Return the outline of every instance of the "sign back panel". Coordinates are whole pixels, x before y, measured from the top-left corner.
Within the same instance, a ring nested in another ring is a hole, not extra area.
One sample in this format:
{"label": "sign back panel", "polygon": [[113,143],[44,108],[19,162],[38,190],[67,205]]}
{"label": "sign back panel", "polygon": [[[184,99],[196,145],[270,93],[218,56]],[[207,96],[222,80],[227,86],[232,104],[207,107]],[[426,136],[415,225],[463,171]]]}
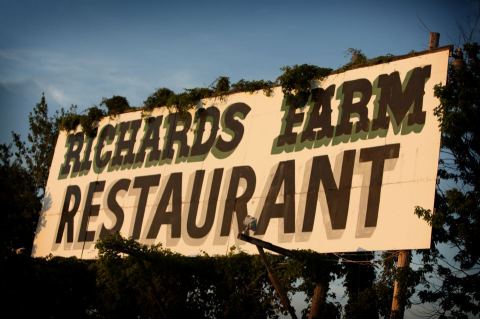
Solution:
{"label": "sign back panel", "polygon": [[89,138],[80,130],[60,133],[50,171],[43,208],[34,242],[33,256],[74,256],[87,259],[96,257],[95,241],[115,231],[146,244],[158,244],[187,256],[203,252],[210,254],[225,254],[233,244],[245,251],[255,253],[254,247],[236,239],[247,214],[257,218],[257,229],[251,235],[289,249],[310,249],[320,252],[429,248],[432,228],[413,213],[416,206],[433,209],[440,141],[439,122],[432,112],[439,102],[434,96],[434,86],[446,82],[449,51],[445,48],[390,62],[334,74],[315,83],[308,103],[295,109],[277,86],[269,97],[264,92],[242,93],[203,100],[201,108],[185,113],[174,113],[165,108],[126,113],[101,119],[96,137]]}

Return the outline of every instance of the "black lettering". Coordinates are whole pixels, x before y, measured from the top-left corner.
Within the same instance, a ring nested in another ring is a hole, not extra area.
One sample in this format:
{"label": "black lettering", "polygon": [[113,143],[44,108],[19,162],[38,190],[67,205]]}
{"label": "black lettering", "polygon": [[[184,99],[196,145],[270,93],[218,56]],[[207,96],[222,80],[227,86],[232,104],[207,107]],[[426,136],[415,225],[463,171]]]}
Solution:
{"label": "black lettering", "polygon": [[[194,156],[205,155],[209,152],[213,145],[215,141],[219,127],[220,112],[216,107],[212,106],[199,113],[198,121],[198,125],[196,131],[195,140],[192,146],[190,156]],[[202,143],[203,135],[205,131],[205,126],[207,122],[208,118],[211,118],[211,127],[210,134],[207,140]]]}
{"label": "black lettering", "polygon": [[94,198],[95,193],[103,192],[105,184],[105,181],[96,181],[90,183],[87,193],[85,205],[81,222],[80,230],[78,240],[80,242],[90,242],[94,241],[95,231],[91,231],[87,230],[90,217],[94,217],[98,216],[99,212],[100,205],[96,205],[92,204],[93,196]]}
{"label": "black lettering", "polygon": [[208,205],[205,220],[203,226],[197,226],[196,221],[198,210],[200,196],[205,170],[200,170],[196,172],[190,201],[190,205],[187,222],[187,232],[191,238],[201,238],[207,235],[211,229],[214,221],[221,181],[224,169],[220,168],[214,170],[213,178],[208,201]]}
{"label": "black lettering", "polygon": [[[149,230],[147,236],[148,239],[155,239],[158,235],[160,228],[162,224],[171,224],[171,238],[180,238],[181,234],[181,229],[182,189],[182,173],[172,173],[168,180],[156,211]],[[172,210],[169,212],[166,211],[170,201],[172,198]]]}
{"label": "black lettering", "polygon": [[224,153],[228,153],[233,151],[237,147],[241,141],[244,133],[244,128],[243,124],[235,118],[239,112],[241,118],[245,119],[251,109],[247,104],[243,103],[234,103],[228,107],[224,114],[224,129],[232,135],[231,141],[225,141],[220,135],[216,142],[215,147],[220,151]]}
{"label": "black lettering", "polygon": [[160,138],[159,134],[160,128],[163,118],[163,116],[159,116],[154,118],[152,117],[146,119],[145,132],[143,140],[135,159],[135,163],[143,163],[145,159],[146,153],[146,149],[150,149],[149,156],[147,162],[160,161],[161,150],[159,148],[159,142]]}
{"label": "black lettering", "polygon": [[[168,128],[167,137],[163,152],[162,159],[167,159],[169,160],[173,159],[174,155],[173,143],[176,141],[179,143],[178,147],[178,151],[177,158],[188,157],[189,151],[189,147],[187,139],[187,133],[190,128],[192,120],[191,114],[187,112],[181,115],[177,113],[168,114],[167,121],[169,124]],[[177,132],[177,127],[179,123],[183,123],[183,128]]]}
{"label": "black lettering", "polygon": [[70,162],[73,161],[73,167],[72,174],[77,173],[81,170],[80,154],[83,147],[84,139],[84,134],[81,132],[77,133],[68,135],[67,139],[67,143],[66,143],[68,147],[67,152],[65,155],[65,161],[62,165],[60,171],[60,178],[66,178],[70,172],[71,167]]}
{"label": "black lettering", "polygon": [[418,67],[409,72],[411,75],[403,90],[399,72],[394,72],[389,75],[385,74],[380,75],[378,81],[378,87],[381,91],[378,107],[378,113],[377,117],[373,119],[372,126],[372,130],[384,129],[388,129],[391,118],[387,114],[387,108],[390,110],[396,125],[400,126],[413,104],[413,109],[408,116],[408,125],[425,124],[426,113],[423,109],[423,99],[426,80],[430,77],[431,71],[431,64],[422,68]]}
{"label": "black lettering", "polygon": [[297,133],[293,132],[293,128],[298,124],[302,123],[304,119],[304,112],[295,113],[297,109],[291,106],[285,106],[289,108],[283,120],[283,128],[282,133],[278,136],[276,146],[280,147],[281,146],[287,145],[296,144]]}
{"label": "black lettering", "polygon": [[[353,123],[350,121],[352,114],[356,114],[360,117],[356,124],[355,134],[361,131],[368,132],[370,121],[368,117],[368,110],[367,105],[370,100],[372,93],[372,87],[370,82],[366,79],[356,79],[358,80],[347,81],[343,83],[343,104],[340,106],[341,110],[340,121],[336,128],[335,136],[347,135],[351,135]],[[353,101],[356,94],[360,93],[361,96],[359,101],[354,103]]]}
{"label": "black lettering", "polygon": [[133,231],[132,236],[133,239],[140,239],[141,232],[145,211],[147,201],[149,193],[151,187],[154,187],[159,185],[161,174],[156,174],[158,175],[153,175],[136,177],[133,184],[133,188],[138,188],[141,190],[138,202]]}
{"label": "black lettering", "polygon": [[372,162],[371,174],[366,214],[365,227],[375,227],[377,223],[379,206],[380,202],[381,188],[383,180],[384,164],[386,159],[398,158],[399,154],[400,144],[389,144],[387,145],[362,149],[361,149],[359,162]]}
{"label": "black lettering", "polygon": [[[231,177],[226,200],[220,236],[229,236],[232,222],[233,214],[235,212],[237,217],[237,221],[239,232],[243,227],[243,222],[248,213],[247,208],[247,204],[253,195],[256,185],[256,178],[254,170],[249,166],[242,166],[238,167],[234,167],[232,171]],[[246,186],[243,194],[237,197],[237,193],[241,179],[245,180]]]}
{"label": "black lettering", "polygon": [[[57,233],[56,240],[56,244],[61,243],[63,236],[65,226],[67,226],[67,242],[69,243],[73,242],[74,221],[74,217],[78,210],[80,203],[81,197],[81,193],[80,188],[76,185],[71,185],[67,187],[63,206],[61,216],[59,227]],[[69,208],[72,197],[74,198],[74,202],[71,211]]]}
{"label": "black lettering", "polygon": [[[257,235],[264,235],[265,233],[271,218],[284,218],[284,233],[295,233],[295,160],[290,160],[288,161],[280,162],[265,200],[265,203],[258,221],[257,229],[255,233]],[[283,185],[284,192],[284,203],[276,203],[278,195]]]}
{"label": "black lettering", "polygon": [[[116,146],[115,153],[112,159],[112,166],[130,165],[133,164],[135,159],[134,148],[136,140],[136,136],[141,125],[141,119],[127,122],[121,122],[119,125],[119,131]],[[128,140],[125,140],[126,135],[127,131],[130,131],[130,136]],[[128,152],[124,155],[120,155],[124,151]]]}
{"label": "black lettering", "polygon": [[[331,115],[332,111],[331,104],[331,100],[335,92],[335,85],[331,85],[326,89],[318,88],[312,89],[312,94],[313,106],[311,110],[308,122],[304,130],[301,135],[301,142],[308,140],[310,141],[319,140],[325,137],[331,138],[333,135],[333,127],[331,123]],[[320,130],[315,131],[318,127]],[[319,112],[321,107],[321,113]]]}
{"label": "black lettering", "polygon": [[337,187],[333,174],[328,156],[318,156],[313,158],[311,173],[308,188],[305,211],[305,215],[302,230],[304,232],[311,232],[313,228],[320,184],[321,182],[324,188],[328,207],[331,224],[333,230],[341,229],[345,229],[348,213],[355,155],[355,150],[348,150],[344,152],[339,186]]}
{"label": "black lettering", "polygon": [[91,159],[90,161],[90,156],[93,144],[93,142],[94,138],[90,137],[89,137],[81,166],[81,171],[86,173],[87,172],[90,170],[92,163]]}
{"label": "black lettering", "polygon": [[106,166],[109,162],[111,157],[111,151],[106,152],[102,157],[102,153],[101,155],[105,142],[106,141],[109,145],[113,142],[115,135],[115,129],[112,125],[108,124],[102,129],[99,135],[95,152],[94,161],[97,173],[102,171]]}
{"label": "black lettering", "polygon": [[128,179],[120,179],[113,185],[108,195],[107,201],[107,205],[111,212],[115,215],[116,221],[112,228],[108,229],[103,224],[102,226],[99,237],[104,239],[107,235],[116,233],[120,231],[123,224],[124,218],[124,212],[122,207],[118,203],[116,199],[117,195],[120,191],[128,191],[129,186],[131,181]]}

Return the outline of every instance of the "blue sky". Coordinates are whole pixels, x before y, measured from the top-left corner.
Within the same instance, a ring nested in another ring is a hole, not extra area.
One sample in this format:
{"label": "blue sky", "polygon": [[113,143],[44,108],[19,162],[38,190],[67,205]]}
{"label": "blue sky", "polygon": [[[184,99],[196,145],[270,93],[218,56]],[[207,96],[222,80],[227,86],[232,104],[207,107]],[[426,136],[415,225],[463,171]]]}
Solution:
{"label": "blue sky", "polygon": [[75,104],[81,109],[100,103],[103,96],[124,95],[132,105],[138,106],[159,87],[168,87],[176,91],[198,86],[209,86],[219,75],[225,75],[236,81],[242,78],[274,80],[281,72],[281,66],[308,63],[335,69],[349,61],[345,51],[350,47],[360,49],[369,57],[390,53],[396,55],[427,49],[429,30],[441,33],[440,45],[461,43],[458,23],[467,29],[479,7],[478,1],[461,0],[457,1],[228,1],[148,1],[48,0],[44,1],[0,0],[0,143],[9,142],[11,130],[19,132],[25,137],[28,125],[28,113],[39,100],[44,91],[51,111]]}

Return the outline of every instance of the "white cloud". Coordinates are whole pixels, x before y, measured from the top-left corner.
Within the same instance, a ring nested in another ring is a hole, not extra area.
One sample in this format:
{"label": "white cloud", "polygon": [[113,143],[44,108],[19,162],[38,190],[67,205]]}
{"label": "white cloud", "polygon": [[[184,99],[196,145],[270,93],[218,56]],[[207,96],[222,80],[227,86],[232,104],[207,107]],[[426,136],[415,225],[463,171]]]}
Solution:
{"label": "white cloud", "polygon": [[141,61],[124,60],[120,57],[84,55],[78,54],[73,55],[66,52],[62,52],[42,50],[11,50],[0,50],[0,72],[5,72],[0,77],[7,82],[19,82],[30,81],[34,82],[43,90],[54,109],[58,107],[68,107],[72,104],[78,105],[80,110],[98,103],[105,97],[116,95],[126,96],[132,106],[140,106],[147,97],[160,87],[167,87],[180,93],[183,89],[199,86],[207,86],[211,83],[203,83],[206,79],[199,79],[199,73],[184,67],[179,69],[170,64],[166,69],[160,68],[161,64],[152,63],[146,70]]}
{"label": "white cloud", "polygon": [[61,52],[14,50],[0,50],[0,66],[4,66],[5,74],[2,74],[2,79],[7,82],[34,81],[61,106],[68,106],[72,104],[77,104],[82,108],[99,102],[103,96],[107,96],[112,92],[125,96],[132,95],[135,102],[141,101],[139,91],[143,94],[149,89],[149,82],[140,78],[138,74],[128,74],[121,63],[96,57],[72,56]]}
{"label": "white cloud", "polygon": [[194,80],[193,76],[189,70],[178,70],[172,75],[171,82],[174,87],[172,88],[180,91],[186,88],[191,88],[195,85],[196,81]]}
{"label": "white cloud", "polygon": [[53,86],[49,86],[45,93],[46,93],[46,95],[51,97],[54,101],[60,105],[66,106],[74,103],[66,96],[64,92],[63,92],[59,89]]}

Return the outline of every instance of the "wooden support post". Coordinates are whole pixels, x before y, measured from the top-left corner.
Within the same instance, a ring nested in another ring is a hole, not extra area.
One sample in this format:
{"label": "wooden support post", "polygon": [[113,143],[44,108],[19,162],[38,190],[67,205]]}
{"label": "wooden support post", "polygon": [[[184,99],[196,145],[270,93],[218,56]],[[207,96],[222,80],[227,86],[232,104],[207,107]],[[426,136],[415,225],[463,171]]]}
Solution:
{"label": "wooden support post", "polygon": [[290,257],[294,258],[292,251],[289,250],[284,248],[259,239],[255,238],[243,233],[239,233],[237,238],[244,241],[248,242],[254,245],[259,246],[265,249],[275,252],[284,256]]}
{"label": "wooden support post", "polygon": [[[391,310],[390,319],[399,319],[403,318],[404,314],[405,302],[405,295],[406,291],[405,290],[404,283],[397,279],[394,282],[394,289]],[[399,252],[397,263],[397,271],[400,272],[409,266],[410,258],[410,250],[403,250]],[[399,278],[403,280],[403,277]]]}
{"label": "wooden support post", "polygon": [[267,270],[268,276],[275,290],[279,296],[282,304],[288,311],[293,319],[297,319],[296,313],[294,308],[290,304],[290,302],[286,293],[282,287],[277,277],[271,268],[265,255],[264,248],[278,253],[282,255],[292,257],[293,255],[291,251],[287,249],[283,248],[262,240],[249,236],[247,230],[247,234],[243,233],[242,232],[238,234],[238,239],[248,242],[256,246],[259,253],[261,259],[264,265]]}
{"label": "wooden support post", "polygon": [[[405,303],[405,284],[396,279],[394,283],[394,289],[391,310],[390,319],[400,319],[404,317]],[[403,270],[407,267],[409,267],[410,259],[410,250],[400,250],[399,253],[397,263],[397,271],[401,272]],[[437,49],[439,45],[440,34],[436,32],[430,32],[429,43],[429,50]]]}
{"label": "wooden support post", "polygon": [[274,287],[275,290],[279,296],[281,301],[283,305],[288,311],[293,319],[297,319],[294,308],[291,306],[288,297],[286,293],[283,289],[277,277],[271,268],[269,264],[263,249],[261,246],[256,245],[257,248],[259,252],[261,259],[267,270],[269,279]]}
{"label": "wooden support post", "polygon": [[429,45],[429,50],[431,50],[439,47],[439,42],[440,34],[436,32],[430,32]]}
{"label": "wooden support post", "polygon": [[[238,238],[249,243],[256,245],[261,258],[267,269],[271,281],[275,289],[279,295],[283,304],[289,311],[293,319],[296,317],[294,310],[290,305],[287,296],[283,290],[271,269],[266,259],[263,248],[267,249],[288,257],[295,258],[294,254],[289,250],[273,244],[250,236],[244,233],[239,233]],[[312,306],[308,318],[311,319],[319,318],[321,306],[324,304],[326,296],[326,290],[324,284],[320,283],[316,283],[314,290],[314,294],[312,298]]]}

